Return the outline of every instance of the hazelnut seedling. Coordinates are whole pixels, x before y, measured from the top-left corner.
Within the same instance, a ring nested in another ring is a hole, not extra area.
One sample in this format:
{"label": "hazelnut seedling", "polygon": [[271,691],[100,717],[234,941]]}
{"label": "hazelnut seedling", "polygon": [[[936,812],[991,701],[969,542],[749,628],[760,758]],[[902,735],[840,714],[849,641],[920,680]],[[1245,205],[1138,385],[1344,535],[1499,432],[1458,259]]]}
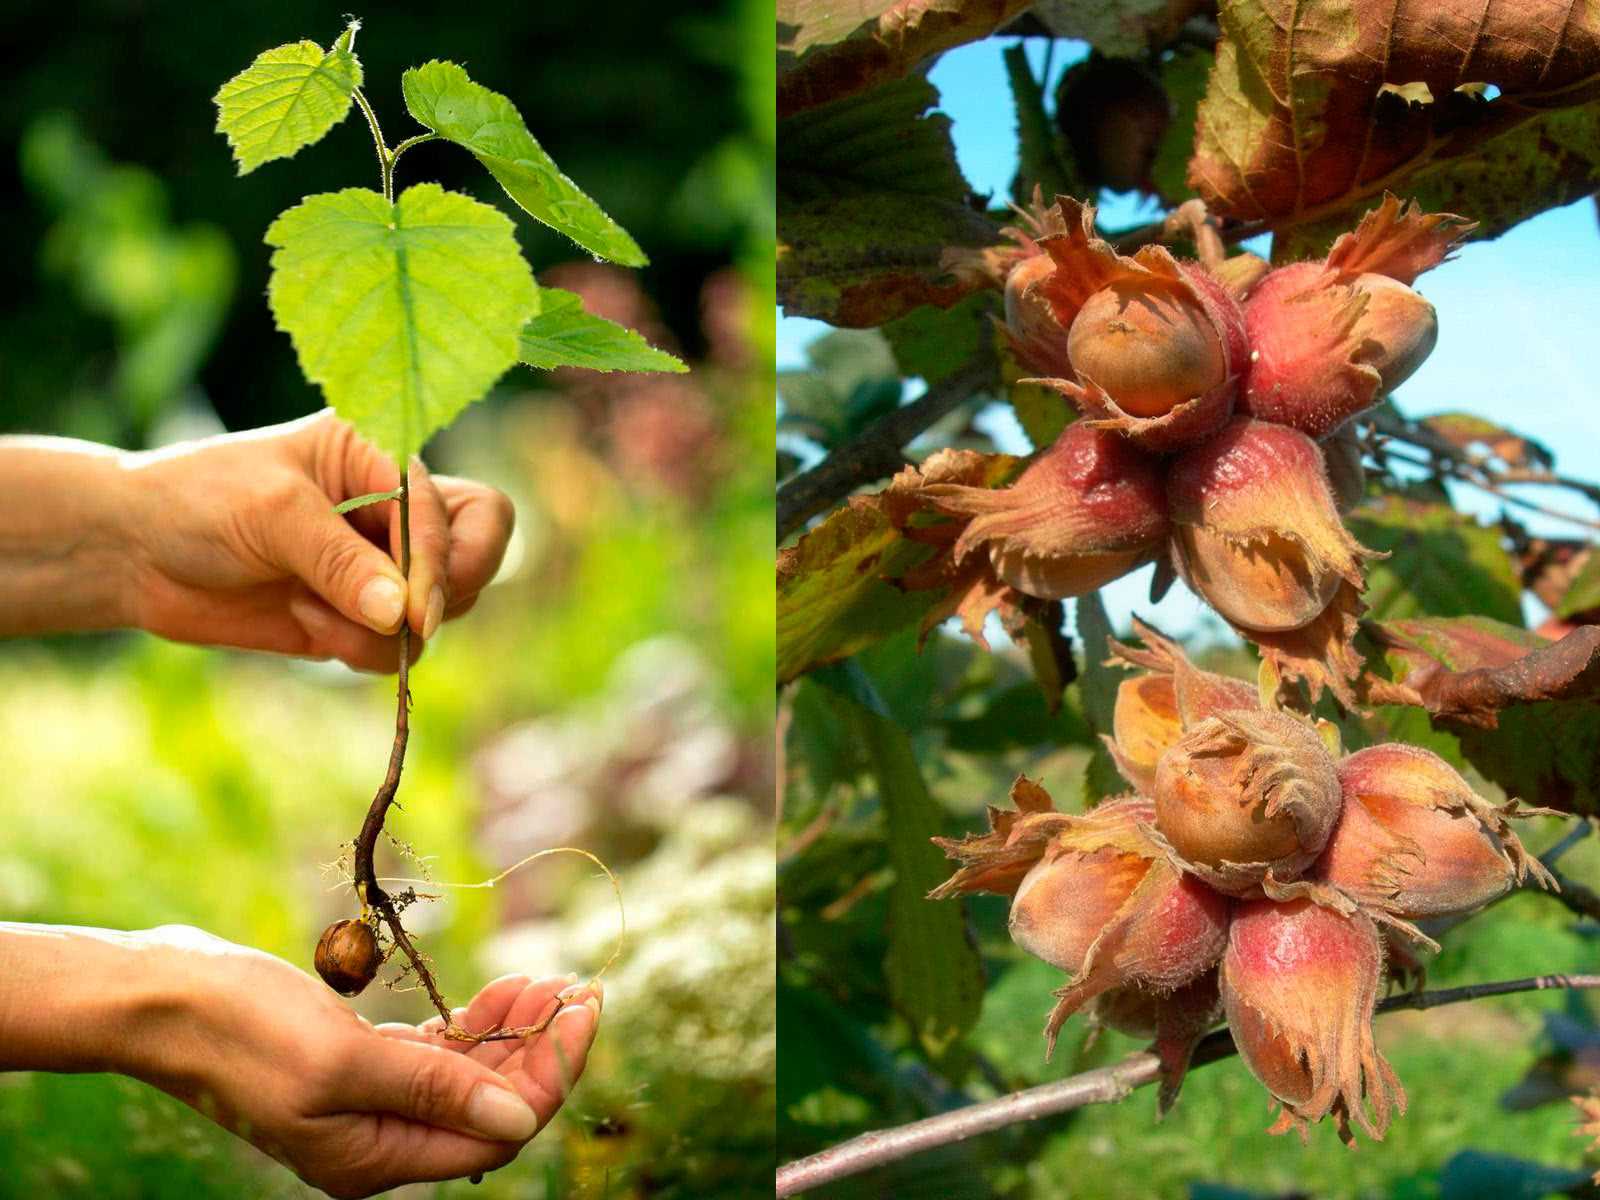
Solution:
{"label": "hazelnut seedling", "polygon": [[[575,294],[538,286],[518,247],[511,220],[496,208],[428,182],[395,192],[395,167],[405,151],[432,140],[451,142],[477,157],[519,209],[574,241],[593,256],[636,268],[648,260],[633,239],[561,171],[535,140],[511,100],[474,82],[459,65],[435,60],[403,72],[401,87],[406,109],[423,129],[390,147],[384,137],[353,46],[361,23],[352,19],[329,50],[308,39],[267,50],[218,90],[218,131],[226,135],[242,174],[318,142],[357,105],[368,123],[378,159],[381,190],[354,188],[307,197],[274,220],[265,237],[273,249],[268,297],[277,325],[289,335],[307,379],[320,387],[335,412],[396,462],[396,489],[343,499],[336,512],[388,501],[398,505],[400,571],[410,574],[408,464],[427,442],[519,361],[542,370],[568,366],[605,371],[685,371],[687,367],[631,331],[585,312]],[[373,855],[399,787],[409,732],[409,628],[403,623],[397,634],[398,700],[389,766],[352,846],[350,882],[361,908],[357,917],[333,922],[319,940],[315,964],[323,979],[343,995],[359,994],[393,950],[401,952],[453,1038],[522,1037],[537,1028],[468,1034],[457,1025],[426,961],[403,925],[401,911],[417,894],[386,892],[377,875]]]}

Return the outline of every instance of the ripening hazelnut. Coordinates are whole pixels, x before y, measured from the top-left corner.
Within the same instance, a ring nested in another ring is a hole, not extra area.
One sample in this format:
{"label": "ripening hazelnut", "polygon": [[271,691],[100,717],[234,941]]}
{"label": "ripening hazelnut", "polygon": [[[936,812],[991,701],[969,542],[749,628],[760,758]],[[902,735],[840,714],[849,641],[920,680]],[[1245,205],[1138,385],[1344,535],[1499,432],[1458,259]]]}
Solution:
{"label": "ripening hazelnut", "polygon": [[1046,600],[1081,595],[1132,570],[1158,552],[1167,535],[1166,507],[1158,465],[1114,433],[1075,422],[1006,489],[992,489],[949,484],[926,485],[919,492],[944,513],[971,518],[951,550],[956,563],[981,550],[987,552],[997,577],[1026,594]]}
{"label": "ripening hazelnut", "polygon": [[1345,806],[1337,827],[1311,875],[1336,886],[1355,899],[1409,920],[1471,912],[1501,895],[1531,873],[1546,887],[1554,884],[1539,861],[1525,853],[1504,812],[1478,796],[1455,769],[1429,750],[1400,743],[1385,743],[1358,751],[1339,761],[1338,770]]}
{"label": "ripening hazelnut", "polygon": [[1259,900],[1236,904],[1221,968],[1220,992],[1236,1045],[1245,1064],[1283,1106],[1282,1117],[1270,1132],[1279,1133],[1334,1115],[1347,1142],[1352,1118],[1375,1139],[1382,1139],[1393,1107],[1403,1114],[1406,1097],[1392,1069],[1374,1045],[1372,1023],[1383,966],[1382,945],[1373,922],[1353,906],[1345,913],[1303,897],[1287,901]]}
{"label": "ripening hazelnut", "polygon": [[1155,772],[1156,827],[1175,851],[1212,886],[1231,895],[1255,894],[1268,874],[1281,883],[1296,879],[1320,854],[1338,818],[1341,799],[1334,761],[1314,729],[1286,714],[1262,710],[1240,710],[1208,718],[1193,727],[1161,757]]}
{"label": "ripening hazelnut", "polygon": [[374,931],[367,922],[357,919],[345,919],[330,924],[323,932],[317,946],[314,959],[316,970],[325,983],[342,995],[353,996],[362,992],[375,977],[382,960]]}
{"label": "ripening hazelnut", "polygon": [[1189,288],[1153,286],[1143,280],[1132,280],[1094,292],[1076,316],[1069,332],[1069,357],[1075,374],[1102,387],[1125,413],[1138,418],[1162,417],[1180,405],[1219,387],[1227,373],[1224,345],[1211,319]]}
{"label": "ripening hazelnut", "polygon": [[1021,260],[1006,276],[1004,291],[1004,309],[1005,325],[1014,353],[1028,370],[1047,375],[1060,375],[1071,369],[1068,354],[1068,333],[1042,285],[1054,270],[1056,265],[1049,256],[1041,253]]}
{"label": "ripening hazelnut", "polygon": [[1361,560],[1371,554],[1357,543],[1342,524],[1321,450],[1307,435],[1285,426],[1239,416],[1207,442],[1183,452],[1173,461],[1167,482],[1176,564],[1185,581],[1230,622],[1246,630],[1268,633],[1301,628],[1320,616],[1346,581],[1359,591],[1364,583]]}

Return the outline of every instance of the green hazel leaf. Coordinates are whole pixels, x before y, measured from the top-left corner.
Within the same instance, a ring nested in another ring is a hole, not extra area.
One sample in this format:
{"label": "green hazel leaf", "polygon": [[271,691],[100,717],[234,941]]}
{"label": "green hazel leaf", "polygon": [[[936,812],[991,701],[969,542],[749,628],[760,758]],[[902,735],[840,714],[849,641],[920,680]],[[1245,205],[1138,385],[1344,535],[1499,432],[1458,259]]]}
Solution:
{"label": "green hazel leaf", "polygon": [[404,72],[401,85],[409,113],[425,127],[472,152],[523,210],[593,253],[627,266],[641,267],[649,261],[634,240],[562,172],[529,132],[519,112],[508,98],[472,81],[463,68],[453,63],[436,60]]}
{"label": "green hazel leaf", "polygon": [[280,215],[267,231],[266,242],[275,247],[268,298],[279,327],[290,335],[307,379],[321,387],[329,403],[363,435],[401,462],[418,452],[431,434],[450,423],[468,404],[480,398],[517,359],[518,333],[539,308],[539,291],[515,241],[511,220],[495,208],[429,183],[408,188],[392,206],[377,192],[360,188],[312,196]]}
{"label": "green hazel leaf", "polygon": [[361,507],[377,503],[395,500],[400,497],[400,490],[396,488],[388,491],[363,494],[349,499],[334,506],[334,513],[342,515]]}
{"label": "green hazel leaf", "polygon": [[242,175],[271,160],[290,156],[319,140],[350,111],[353,92],[364,79],[360,62],[349,49],[349,37],[343,34],[333,50],[325,52],[314,42],[307,40],[270,49],[258,56],[250,66],[224,84],[213,98],[220,112],[216,129],[227,137]]}
{"label": "green hazel leaf", "polygon": [[584,311],[579,295],[557,288],[541,289],[541,311],[520,331],[520,361],[536,368],[574,367],[607,372],[687,372],[689,368],[673,355],[652,347],[641,335],[628,328]]}

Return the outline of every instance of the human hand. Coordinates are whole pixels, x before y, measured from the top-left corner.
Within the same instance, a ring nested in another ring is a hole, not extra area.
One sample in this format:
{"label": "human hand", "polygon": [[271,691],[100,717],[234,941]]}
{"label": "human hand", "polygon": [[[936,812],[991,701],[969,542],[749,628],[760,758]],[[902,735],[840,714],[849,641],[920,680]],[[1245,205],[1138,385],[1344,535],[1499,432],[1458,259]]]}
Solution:
{"label": "human hand", "polygon": [[290,1167],[303,1179],[337,1197],[364,1197],[407,1182],[441,1180],[491,1171],[510,1162],[533,1135],[549,1123],[584,1068],[601,1007],[601,991],[574,984],[572,976],[532,980],[511,975],[487,985],[455,1018],[470,1033],[537,1024],[556,1010],[558,993],[569,1000],[544,1032],[522,1039],[473,1044],[445,1039],[439,1018],[420,1025],[369,1025],[308,975],[274,957],[186,927],[166,927],[144,934],[155,968],[173,975],[175,995],[183,998],[152,1037],[139,1039],[148,1057],[131,1072],[172,1093]]}
{"label": "human hand", "polygon": [[413,654],[441,622],[467,612],[498,569],[511,532],[515,512],[505,495],[480,483],[430,474],[418,459],[410,468],[411,560],[409,587],[395,562],[399,552],[398,503],[384,501],[338,516],[333,505],[355,496],[393,490],[399,483],[397,466],[330,411],[283,425],[125,457],[123,476],[129,484],[126,522],[132,547],[127,600],[132,624],[173,640],[264,650],[310,658],[337,658],[357,669],[393,671],[399,666],[394,634],[405,617],[414,631]]}

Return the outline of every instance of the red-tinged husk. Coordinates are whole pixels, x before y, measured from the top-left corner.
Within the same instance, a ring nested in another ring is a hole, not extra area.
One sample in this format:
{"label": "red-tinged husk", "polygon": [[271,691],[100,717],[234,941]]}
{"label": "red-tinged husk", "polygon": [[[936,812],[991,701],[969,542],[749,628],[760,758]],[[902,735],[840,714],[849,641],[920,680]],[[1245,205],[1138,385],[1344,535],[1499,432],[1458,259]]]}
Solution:
{"label": "red-tinged husk", "polygon": [[1354,231],[1339,237],[1324,262],[1295,263],[1274,271],[1254,286],[1244,310],[1254,358],[1239,407],[1252,415],[1290,425],[1320,439],[1409,378],[1431,352],[1438,334],[1435,309],[1410,287],[1417,275],[1442,261],[1472,226],[1450,214],[1423,215],[1414,205],[1404,210],[1391,194]]}
{"label": "red-tinged husk", "polygon": [[1006,277],[1004,292],[1004,326],[1014,353],[1019,362],[1030,371],[1048,375],[1060,375],[1070,371],[1067,327],[1063,325],[1047,295],[1038,285],[1056,269],[1048,254],[1038,253],[1017,264]]}
{"label": "red-tinged husk", "polygon": [[1354,645],[1361,613],[1365,611],[1360,588],[1343,579],[1326,608],[1308,624],[1297,629],[1278,632],[1240,629],[1242,633],[1256,643],[1257,648],[1281,680],[1303,680],[1314,702],[1327,689],[1347,708],[1355,709],[1359,703],[1353,685],[1364,669],[1364,658]]}
{"label": "red-tinged husk", "polygon": [[[1600,1150],[1600,1088],[1597,1088],[1590,1096],[1572,1096],[1573,1103],[1577,1107],[1581,1123],[1575,1131],[1577,1135],[1591,1139],[1591,1150]],[[1600,1170],[1594,1175],[1594,1182],[1600,1186]]]}
{"label": "red-tinged husk", "polygon": [[[1364,581],[1362,559],[1377,556],[1356,542],[1341,522],[1319,447],[1305,435],[1287,427],[1249,418],[1236,418],[1218,436],[1176,457],[1167,480],[1176,566],[1188,585],[1251,639],[1310,626],[1336,602],[1343,585],[1349,584],[1357,598]],[[1323,647],[1336,655],[1340,647]]]}
{"label": "red-tinged husk", "polygon": [[1226,943],[1229,901],[1193,875],[1181,871],[1152,839],[1144,838],[1147,853],[1154,855],[1143,878],[1090,946],[1068,985],[1056,991],[1057,1002],[1046,1023],[1047,1060],[1053,1052],[1055,1041],[1064,1022],[1093,998],[1113,988],[1136,983],[1159,992],[1170,992],[1202,976],[1216,964]]}
{"label": "red-tinged husk", "polygon": [[1385,193],[1379,207],[1366,213],[1354,231],[1340,236],[1330,249],[1325,265],[1348,279],[1368,273],[1382,274],[1408,286],[1422,273],[1443,262],[1477,225],[1450,213],[1425,214],[1414,201],[1404,206],[1392,193]]}
{"label": "red-tinged husk", "polygon": [[1361,902],[1408,920],[1468,913],[1484,905],[1532,875],[1542,886],[1553,887],[1554,881],[1539,861],[1527,854],[1508,823],[1516,808],[1498,808],[1478,796],[1455,769],[1429,750],[1399,743],[1386,743],[1352,753],[1337,764],[1345,805],[1339,824],[1311,875],[1334,885]]}
{"label": "red-tinged husk", "polygon": [[1094,1002],[1090,1015],[1094,1022],[1133,1036],[1153,1038],[1151,1049],[1161,1061],[1161,1081],[1157,1104],[1158,1118],[1168,1113],[1176,1099],[1197,1043],[1219,1021],[1222,1009],[1217,970],[1213,968],[1187,985],[1164,994],[1140,985],[1129,985],[1103,993]]}
{"label": "red-tinged husk", "polygon": [[[1124,257],[1094,231],[1094,208],[1058,197],[1054,230],[1036,241],[1052,266],[1048,271],[1031,261],[1013,271],[1016,287],[1008,280],[1007,326],[1019,358],[1045,376],[1034,381],[1060,390],[1087,416],[1154,452],[1164,453],[1204,437],[1227,420],[1249,361],[1243,315],[1231,293],[1196,264],[1178,262],[1163,248],[1152,244]],[[1068,331],[1068,360],[1058,358],[1057,327]]]}
{"label": "red-tinged husk", "polygon": [[1017,811],[989,810],[990,831],[958,840],[934,838],[949,857],[962,864],[952,877],[929,894],[934,899],[981,891],[1012,895],[1010,933],[1019,946],[1070,975],[1046,1026],[1048,1055],[1061,1025],[1070,1014],[1106,990],[1135,983],[1166,993],[1184,986],[1215,965],[1226,936],[1227,900],[1192,877],[1182,875],[1147,832],[1155,812],[1149,799],[1133,796],[1107,801],[1082,816],[1056,812],[1048,794],[1034,782],[1019,777],[1011,792]]}
{"label": "red-tinged husk", "polygon": [[1119,437],[1083,424],[1073,424],[1006,489],[994,489],[946,484],[923,486],[920,495],[938,511],[968,519],[952,546],[952,561],[957,564],[984,550],[996,576],[1021,592],[1046,600],[1084,594],[1148,561],[1163,546],[1167,530],[1164,493],[1157,463]]}
{"label": "red-tinged husk", "polygon": [[1119,684],[1113,715],[1113,735],[1105,739],[1107,748],[1123,776],[1143,794],[1153,794],[1155,768],[1162,754],[1179,739],[1186,727],[1219,712],[1259,707],[1257,689],[1242,681],[1193,667],[1181,648],[1135,618],[1133,627],[1146,646],[1134,647],[1112,640],[1109,645],[1114,658],[1149,669]]}
{"label": "red-tinged husk", "polygon": [[923,494],[928,487],[951,484],[987,490],[1014,472],[1020,460],[1009,456],[984,454],[968,450],[943,449],[935,453],[917,467],[909,467],[896,474],[888,487],[874,497],[853,497],[851,504],[873,504],[906,538],[935,547],[937,552],[919,565],[889,581],[906,590],[937,590],[944,593],[925,613],[920,630],[923,640],[945,619],[958,615],[967,634],[987,650],[983,624],[989,612],[999,610],[1004,618],[1008,611],[1021,609],[1026,599],[993,573],[987,562],[974,558],[957,564],[950,552],[965,524],[944,519]]}
{"label": "red-tinged husk", "polygon": [[1201,720],[1164,754],[1157,765],[1154,790],[1157,830],[1187,867],[1220,891],[1236,896],[1257,895],[1269,874],[1279,883],[1297,879],[1320,855],[1338,818],[1341,799],[1334,761],[1316,730],[1288,714],[1265,710],[1238,710]]}
{"label": "red-tinged husk", "polygon": [[1260,900],[1236,904],[1221,969],[1221,995],[1237,1047],[1248,1068],[1283,1106],[1282,1116],[1269,1132],[1282,1133],[1334,1115],[1342,1138],[1351,1142],[1350,1121],[1381,1141],[1394,1111],[1405,1112],[1405,1094],[1393,1071],[1374,1045],[1372,1022],[1383,969],[1382,942],[1372,921],[1353,906],[1344,912],[1303,896],[1286,901]]}

